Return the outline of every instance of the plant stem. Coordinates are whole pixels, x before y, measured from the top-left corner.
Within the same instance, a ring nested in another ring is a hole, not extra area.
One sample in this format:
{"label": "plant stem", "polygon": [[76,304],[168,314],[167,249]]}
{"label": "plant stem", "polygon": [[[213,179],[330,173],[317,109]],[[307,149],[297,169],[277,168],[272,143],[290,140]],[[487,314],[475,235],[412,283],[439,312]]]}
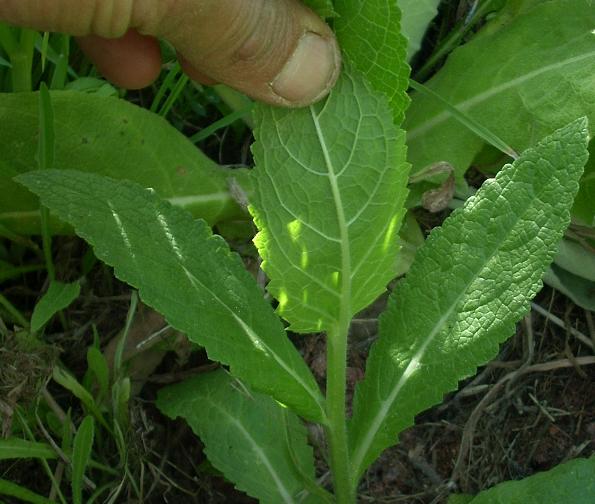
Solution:
{"label": "plant stem", "polygon": [[350,474],[349,454],[346,423],[346,377],[347,341],[349,322],[336,325],[327,334],[327,414],[329,421],[327,432],[330,448],[330,464],[333,476],[336,500],[338,504],[351,504],[355,502]]}

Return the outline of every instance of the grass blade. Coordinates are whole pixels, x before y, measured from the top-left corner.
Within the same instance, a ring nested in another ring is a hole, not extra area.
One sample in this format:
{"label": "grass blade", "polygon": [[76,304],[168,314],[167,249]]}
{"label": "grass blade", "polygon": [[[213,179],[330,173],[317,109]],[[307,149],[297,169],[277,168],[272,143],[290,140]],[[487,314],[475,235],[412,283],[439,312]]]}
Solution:
{"label": "grass blade", "polygon": [[0,460],[13,459],[42,458],[40,459],[53,459],[57,458],[57,454],[51,446],[45,443],[34,442],[16,438],[10,438],[8,439],[0,439]]}
{"label": "grass blade", "polygon": [[16,498],[23,502],[34,504],[54,504],[56,503],[30,490],[9,481],[0,478],[0,495],[3,495]]}
{"label": "grass blade", "polygon": [[94,439],[95,424],[93,416],[86,416],[78,429],[74,438],[72,458],[72,478],[71,482],[72,488],[72,497],[75,504],[82,504],[82,492],[85,474],[92,450]]}

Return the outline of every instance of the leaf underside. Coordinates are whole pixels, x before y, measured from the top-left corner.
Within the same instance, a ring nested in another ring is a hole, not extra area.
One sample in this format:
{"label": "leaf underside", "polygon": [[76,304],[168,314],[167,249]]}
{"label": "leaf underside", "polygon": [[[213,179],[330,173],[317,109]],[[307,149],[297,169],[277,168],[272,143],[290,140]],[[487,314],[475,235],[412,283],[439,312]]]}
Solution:
{"label": "leaf underside", "polygon": [[270,278],[268,289],[279,301],[278,313],[291,323],[291,330],[302,332],[326,331],[343,315],[352,316],[372,302],[394,276],[398,234],[404,212],[408,167],[405,158],[404,133],[395,128],[385,97],[371,89],[358,74],[345,67],[339,82],[326,101],[301,110],[285,110],[263,106],[257,107],[254,152],[256,167],[253,173],[256,188],[251,210],[260,232],[255,241],[263,261],[262,267]]}
{"label": "leaf underside", "polygon": [[[296,503],[304,485],[300,477],[300,473],[314,480],[314,462],[312,449],[307,445],[307,431],[298,418],[267,396],[250,391],[224,371],[220,370],[199,376],[160,390],[157,402],[159,409],[172,418],[183,417],[205,444],[205,451],[211,463],[241,490],[265,503]],[[301,471],[296,471],[294,461]]]}
{"label": "leaf underside", "polygon": [[525,153],[512,165],[506,166],[495,179],[487,181],[474,197],[447,219],[442,227],[435,229],[419,252],[405,280],[397,286],[381,319],[379,340],[373,346],[368,359],[365,379],[356,389],[353,417],[349,426],[354,475],[360,475],[384,449],[394,444],[398,434],[412,423],[415,415],[442,400],[443,394],[456,388],[459,380],[474,373],[477,367],[496,355],[500,343],[513,334],[515,322],[529,310],[529,302],[542,286],[541,278],[557,249],[557,244],[569,222],[569,212],[587,156],[587,121],[583,118],[556,132]]}
{"label": "leaf underside", "polygon": [[410,69],[407,63],[407,39],[400,33],[401,13],[396,0],[378,0],[372,1],[350,0],[335,0],[334,5],[338,16],[334,21],[335,31],[343,52],[358,71],[362,73],[374,89],[387,97],[392,111],[394,121],[397,126],[401,125],[409,100],[407,92]]}
{"label": "leaf underside", "polygon": [[408,45],[407,58],[410,60],[413,55],[420,49],[422,40],[429,25],[437,13],[440,0],[398,0],[398,4],[402,12],[402,31],[408,40]]}
{"label": "leaf underside", "polygon": [[142,300],[165,316],[173,327],[187,334],[189,339],[205,347],[210,358],[230,365],[232,373],[243,379],[255,388],[270,394],[307,418],[323,422],[323,400],[315,380],[299,354],[288,339],[279,320],[237,255],[231,252],[222,238],[213,234],[204,221],[195,221],[190,214],[163,201],[155,193],[130,182],[67,170],[49,170],[21,175],[16,179],[42,198],[42,202],[62,219],[74,226],[79,235],[94,246],[97,257],[115,268],[116,276],[138,289]]}

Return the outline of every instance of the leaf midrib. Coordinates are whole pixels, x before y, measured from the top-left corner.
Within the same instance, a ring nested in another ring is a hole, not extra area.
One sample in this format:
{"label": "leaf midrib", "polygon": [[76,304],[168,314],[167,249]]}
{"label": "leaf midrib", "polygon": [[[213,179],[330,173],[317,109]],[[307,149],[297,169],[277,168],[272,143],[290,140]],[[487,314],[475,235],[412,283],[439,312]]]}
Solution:
{"label": "leaf midrib", "polygon": [[[464,111],[514,87],[550,71],[556,70],[570,64],[578,62],[591,57],[595,57],[595,50],[584,54],[554,63],[517,77],[511,80],[453,105],[457,108]],[[418,126],[408,131],[407,138],[409,142],[424,134],[451,118],[450,112],[446,111],[442,112],[430,118]]]}
{"label": "leaf midrib", "polygon": [[318,412],[324,420],[325,416],[324,409],[321,403],[320,395],[308,387],[290,365],[287,364],[258,334],[253,328],[234,312],[234,310],[214,292],[187,269],[185,265],[181,264],[185,274],[195,289],[197,288],[194,282],[202,286],[206,291],[210,293],[219,304],[230,313],[232,317],[250,340],[256,346],[260,345],[264,350],[268,352],[279,365],[283,369],[311,396],[318,408]]}
{"label": "leaf midrib", "polygon": [[295,501],[289,491],[283,483],[282,479],[275,470],[271,462],[259,445],[245,428],[239,420],[224,409],[219,404],[214,401],[210,400],[210,404],[224,416],[229,420],[230,424],[235,425],[242,436],[247,440],[253,451],[262,461],[264,466],[272,477],[279,492],[286,503],[294,503]]}
{"label": "leaf midrib", "polygon": [[323,132],[317,116],[312,105],[310,107],[311,115],[328,172],[328,177],[334,202],[339,229],[341,256],[341,288],[340,299],[339,320],[336,321],[340,327],[348,324],[351,317],[351,256],[349,242],[349,232],[341,195],[333,163],[328,150]]}

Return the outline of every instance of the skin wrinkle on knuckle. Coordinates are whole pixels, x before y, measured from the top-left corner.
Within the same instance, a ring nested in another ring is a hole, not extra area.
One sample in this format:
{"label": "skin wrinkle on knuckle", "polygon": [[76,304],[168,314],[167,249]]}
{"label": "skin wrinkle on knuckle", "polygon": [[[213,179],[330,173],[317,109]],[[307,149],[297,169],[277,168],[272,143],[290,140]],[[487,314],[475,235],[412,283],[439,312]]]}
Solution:
{"label": "skin wrinkle on knuckle", "polygon": [[[258,8],[251,7],[251,12],[247,13],[250,17],[250,22],[242,21],[235,37],[236,42],[230,59],[232,63],[243,65],[255,65],[259,67],[270,67],[274,54],[278,51],[283,54],[291,37],[291,19],[285,16],[280,16],[273,10],[267,9],[261,1]],[[276,35],[280,33],[287,34],[280,41]],[[238,12],[238,18],[242,14]],[[263,34],[270,34],[264,37]]]}
{"label": "skin wrinkle on knuckle", "polygon": [[76,36],[96,35],[108,38],[117,38],[124,35],[131,25],[133,9],[138,0],[54,0],[50,1],[28,0],[0,0],[0,19],[18,25],[44,31],[61,32]]}
{"label": "skin wrinkle on knuckle", "polygon": [[[177,7],[181,0],[130,0],[132,4],[130,27],[136,29],[142,34],[161,36],[162,26],[168,14],[176,12]],[[185,18],[190,17],[189,11]]]}
{"label": "skin wrinkle on knuckle", "polygon": [[293,14],[287,15],[287,0],[252,0],[248,1],[230,0],[204,0],[195,13],[195,32],[189,32],[185,26],[172,35],[175,40],[170,40],[182,51],[182,55],[193,65],[211,77],[222,82],[232,80],[236,83],[240,81],[247,83],[264,83],[272,79],[282,67],[290,53],[296,40],[296,21]]}

